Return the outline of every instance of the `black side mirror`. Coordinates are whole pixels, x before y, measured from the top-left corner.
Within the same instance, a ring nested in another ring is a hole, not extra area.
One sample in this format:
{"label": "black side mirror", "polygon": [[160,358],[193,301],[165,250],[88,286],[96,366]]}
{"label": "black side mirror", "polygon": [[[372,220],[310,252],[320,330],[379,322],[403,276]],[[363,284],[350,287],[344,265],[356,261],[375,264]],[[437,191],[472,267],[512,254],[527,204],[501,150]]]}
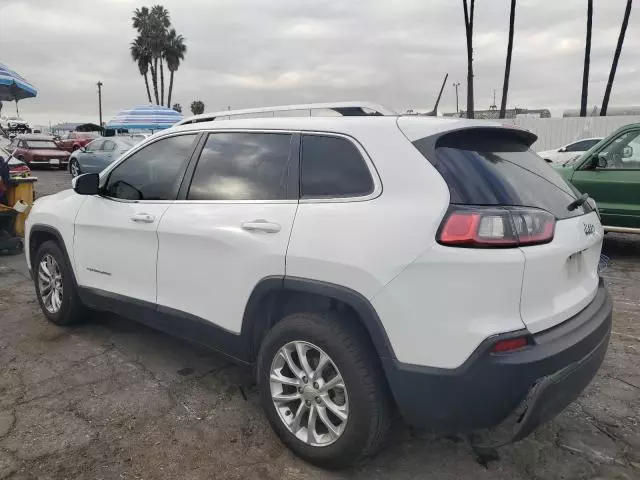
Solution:
{"label": "black side mirror", "polygon": [[80,152],[86,153],[87,152],[87,148],[84,146],[79,148]]}
{"label": "black side mirror", "polygon": [[603,169],[606,168],[608,163],[606,158],[607,157],[598,155],[597,157],[596,155],[596,164],[597,168]]}
{"label": "black side mirror", "polygon": [[99,193],[99,174],[95,173],[88,173],[80,175],[72,180],[72,185],[75,192],[81,195],[95,195]]}

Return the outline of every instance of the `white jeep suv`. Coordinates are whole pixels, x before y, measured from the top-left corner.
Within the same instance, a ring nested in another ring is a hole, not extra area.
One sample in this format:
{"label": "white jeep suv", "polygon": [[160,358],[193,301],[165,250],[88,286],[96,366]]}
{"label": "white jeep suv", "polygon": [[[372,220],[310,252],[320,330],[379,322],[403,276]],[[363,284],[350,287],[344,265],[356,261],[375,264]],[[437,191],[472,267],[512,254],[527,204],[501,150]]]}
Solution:
{"label": "white jeep suv", "polygon": [[90,318],[90,309],[111,311],[206,346],[255,369],[262,404],[273,429],[296,454],[322,467],[343,467],[377,451],[390,427],[393,410],[399,411],[407,423],[445,433],[502,432],[495,445],[518,440],[565,408],[589,384],[605,356],[611,328],[612,302],[597,271],[604,232],[594,207],[528,148],[536,138],[532,133],[487,122],[388,115],[386,110],[341,104],[323,107],[345,116],[282,117],[280,108],[198,115],[147,139],[99,174],[85,174],[74,179],[74,188],[36,201],[27,224],[27,257],[42,310],[50,321],[63,326]]}

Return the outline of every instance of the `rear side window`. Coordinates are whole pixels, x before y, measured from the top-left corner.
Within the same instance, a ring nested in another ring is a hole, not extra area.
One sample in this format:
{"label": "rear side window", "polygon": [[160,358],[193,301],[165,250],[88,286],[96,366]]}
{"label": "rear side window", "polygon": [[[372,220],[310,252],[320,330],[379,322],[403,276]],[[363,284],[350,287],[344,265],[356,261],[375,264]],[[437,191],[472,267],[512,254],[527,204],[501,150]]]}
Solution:
{"label": "rear side window", "polygon": [[196,167],[187,198],[191,200],[274,200],[286,198],[287,169],[291,142],[291,134],[267,133],[214,133],[210,134],[205,144]]}
{"label": "rear side window", "polygon": [[314,135],[303,135],[302,140],[301,188],[301,198],[346,197],[369,195],[373,191],[374,185],[370,172],[358,149],[351,141],[341,137]]}
{"label": "rear side window", "polygon": [[470,205],[523,206],[544,209],[560,219],[581,215],[590,210],[588,204],[570,211],[566,208],[576,197],[571,188],[558,173],[532,151],[514,135],[497,129],[472,129],[444,135],[434,142],[432,138],[428,137],[415,141],[414,145],[436,168],[448,185],[452,204]]}

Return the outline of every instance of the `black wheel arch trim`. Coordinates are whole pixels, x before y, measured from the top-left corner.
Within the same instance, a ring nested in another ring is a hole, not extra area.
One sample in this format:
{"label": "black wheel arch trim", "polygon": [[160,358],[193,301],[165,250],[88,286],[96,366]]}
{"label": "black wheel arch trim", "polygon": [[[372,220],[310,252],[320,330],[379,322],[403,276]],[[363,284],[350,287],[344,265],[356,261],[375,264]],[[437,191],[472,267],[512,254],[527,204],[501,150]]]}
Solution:
{"label": "black wheel arch trim", "polygon": [[358,315],[362,325],[368,333],[378,354],[381,358],[396,359],[395,354],[383,325],[373,306],[364,296],[352,289],[333,283],[299,277],[285,276],[274,276],[264,278],[257,284],[248,300],[243,319],[242,335],[255,346],[256,335],[253,328],[260,323],[263,314],[262,303],[266,296],[279,291],[283,293],[289,291],[314,294],[337,300],[351,307]]}
{"label": "black wheel arch trim", "polygon": [[29,267],[30,274],[33,270],[33,258],[36,253],[36,250],[32,248],[32,239],[34,234],[41,233],[46,233],[52,235],[56,240],[60,247],[60,248],[71,271],[73,284],[77,287],[77,283],[76,281],[74,267],[67,250],[66,245],[60,232],[53,227],[40,224],[34,224],[29,231],[29,242],[24,246],[28,249],[30,257],[30,269]]}

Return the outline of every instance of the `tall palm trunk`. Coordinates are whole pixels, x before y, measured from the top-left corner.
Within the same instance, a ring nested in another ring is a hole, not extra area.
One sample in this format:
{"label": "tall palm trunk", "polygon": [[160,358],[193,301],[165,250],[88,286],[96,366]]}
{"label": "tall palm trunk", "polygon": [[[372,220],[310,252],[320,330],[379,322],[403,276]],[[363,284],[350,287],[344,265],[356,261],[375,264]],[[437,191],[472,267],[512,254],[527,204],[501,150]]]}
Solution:
{"label": "tall palm trunk", "polygon": [[161,56],[160,58],[160,86],[161,90],[160,99],[160,104],[158,105],[164,105],[164,75],[163,60]]}
{"label": "tall palm trunk", "polygon": [[467,118],[474,118],[474,100],[473,77],[473,32],[474,10],[474,6],[475,0],[470,0],[470,13],[467,4],[467,0],[462,0],[464,13],[466,38],[467,56]]}
{"label": "tall palm trunk", "polygon": [[158,59],[156,56],[151,67],[152,75],[152,79],[156,104],[158,105],[160,104],[159,100],[158,87]]}
{"label": "tall palm trunk", "polygon": [[627,0],[627,3],[619,36],[607,84],[600,113],[601,116],[606,116],[609,101],[613,83],[615,76],[620,55],[624,40],[632,6],[632,0]]}
{"label": "tall palm trunk", "polygon": [[170,69],[170,79],[168,91],[167,103],[167,107],[171,109],[171,101],[173,85],[174,75],[174,71]]}
{"label": "tall palm trunk", "polygon": [[145,84],[149,103],[152,103],[152,101],[149,84],[148,79],[148,75],[146,72],[144,75]]}
{"label": "tall palm trunk", "polygon": [[585,51],[583,71],[583,77],[581,99],[580,117],[585,117],[587,108],[588,94],[589,69],[590,65],[591,34],[592,30],[593,4],[593,0],[588,0],[587,19],[587,26],[585,47]]}
{"label": "tall palm trunk", "polygon": [[516,0],[511,0],[510,15],[509,31],[506,62],[505,68],[501,106],[499,116],[499,118],[505,118],[506,114],[506,108],[510,75],[511,62],[513,45],[514,30],[515,14]]}

